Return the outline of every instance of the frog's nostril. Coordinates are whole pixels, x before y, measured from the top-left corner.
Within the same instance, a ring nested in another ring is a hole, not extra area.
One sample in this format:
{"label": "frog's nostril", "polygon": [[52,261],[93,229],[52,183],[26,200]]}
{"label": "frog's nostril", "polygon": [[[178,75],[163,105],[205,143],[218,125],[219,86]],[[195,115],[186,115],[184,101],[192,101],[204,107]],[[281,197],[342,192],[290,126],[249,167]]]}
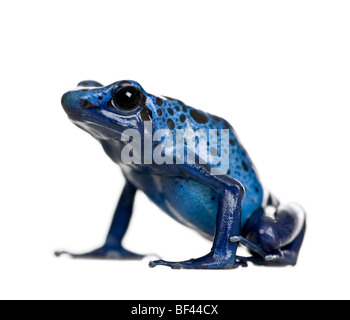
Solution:
{"label": "frog's nostril", "polygon": [[102,87],[104,86],[100,83],[96,81],[92,80],[85,80],[83,81],[82,81],[76,86],[81,87]]}
{"label": "frog's nostril", "polygon": [[[61,103],[63,108],[67,114],[72,115],[81,115],[84,111],[89,109],[98,108],[97,103],[90,102],[89,97],[94,97],[94,93],[91,93],[94,89],[99,90],[98,88],[102,86],[101,84],[95,81],[87,80],[89,81],[83,81],[78,84],[78,88],[67,92],[62,96]],[[90,90],[91,92],[86,92]]]}

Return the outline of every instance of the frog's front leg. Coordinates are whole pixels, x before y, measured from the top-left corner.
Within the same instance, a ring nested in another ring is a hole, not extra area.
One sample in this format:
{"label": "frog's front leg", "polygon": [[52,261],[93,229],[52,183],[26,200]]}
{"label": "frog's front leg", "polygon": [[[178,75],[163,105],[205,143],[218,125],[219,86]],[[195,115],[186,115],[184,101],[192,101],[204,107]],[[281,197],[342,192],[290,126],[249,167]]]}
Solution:
{"label": "frog's front leg", "polygon": [[122,241],[128,228],[132,213],[135,196],[137,190],[131,183],[127,182],[126,183],[119,201],[105,244],[101,247],[88,253],[80,254],[76,254],[65,251],[54,252],[57,257],[66,254],[74,258],[104,259],[133,260],[139,260],[145,257],[144,256],[128,251],[122,247]]}
{"label": "frog's front leg", "polygon": [[184,165],[185,171],[183,173],[215,189],[219,195],[219,201],[217,217],[216,230],[213,246],[211,252],[205,256],[200,258],[179,262],[171,262],[160,260],[150,262],[150,267],[155,267],[160,265],[167,266],[177,269],[231,269],[244,264],[237,261],[236,254],[238,243],[232,243],[230,240],[231,237],[240,235],[241,227],[241,212],[242,202],[245,190],[241,183],[234,179],[228,176],[220,175],[215,176],[211,175],[210,166],[206,165]]}

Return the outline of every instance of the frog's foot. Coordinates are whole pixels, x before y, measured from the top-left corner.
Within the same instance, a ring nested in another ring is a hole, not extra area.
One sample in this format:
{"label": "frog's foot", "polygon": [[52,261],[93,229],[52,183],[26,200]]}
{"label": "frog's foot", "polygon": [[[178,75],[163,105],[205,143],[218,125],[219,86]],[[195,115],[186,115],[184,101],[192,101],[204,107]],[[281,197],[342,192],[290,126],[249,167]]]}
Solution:
{"label": "frog's foot", "polygon": [[248,221],[245,232],[247,238],[239,237],[231,237],[230,240],[233,243],[240,243],[245,246],[253,253],[253,257],[246,258],[246,260],[258,265],[273,266],[281,266],[296,265],[300,248],[302,244],[306,229],[306,223],[304,210],[299,206],[295,204],[289,204],[277,207],[274,213],[268,212],[267,210],[258,212]]}
{"label": "frog's foot", "polygon": [[73,258],[78,259],[98,259],[121,260],[142,260],[146,255],[140,255],[129,251],[120,246],[104,246],[102,247],[87,253],[81,254],[75,254],[70,252],[64,251],[56,251],[55,254],[58,258],[63,255],[67,255]]}
{"label": "frog's foot", "polygon": [[293,264],[292,262],[294,257],[290,251],[281,249],[274,252],[270,252],[268,253],[264,251],[261,247],[240,236],[230,237],[230,242],[235,243],[240,243],[245,246],[251,251],[256,254],[255,256],[249,257],[236,257],[242,262],[251,262],[257,265],[281,266]]}
{"label": "frog's foot", "polygon": [[256,265],[263,266],[273,266],[277,267],[288,266],[295,266],[297,262],[298,256],[299,251],[305,234],[306,227],[305,225],[301,232],[294,241],[278,250],[269,253],[264,256],[260,256],[253,250],[247,246],[249,249],[255,253],[253,257],[240,257],[240,261],[250,262]]}
{"label": "frog's foot", "polygon": [[201,258],[197,259],[193,259],[181,262],[170,262],[162,260],[152,261],[149,264],[150,267],[153,268],[157,266],[165,266],[170,267],[173,269],[234,269],[240,266],[246,267],[247,263],[238,259],[227,257],[212,252],[207,255]]}

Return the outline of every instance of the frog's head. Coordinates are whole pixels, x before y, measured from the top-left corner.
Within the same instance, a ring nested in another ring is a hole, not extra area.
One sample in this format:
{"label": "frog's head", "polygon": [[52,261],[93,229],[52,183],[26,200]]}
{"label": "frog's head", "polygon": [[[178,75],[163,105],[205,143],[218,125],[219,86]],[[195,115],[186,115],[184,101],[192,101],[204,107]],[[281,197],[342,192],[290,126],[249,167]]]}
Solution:
{"label": "frog's head", "polygon": [[156,111],[155,102],[155,97],[148,95],[138,83],[133,81],[119,81],[108,86],[104,86],[95,81],[84,81],[79,83],[77,88],[64,94],[62,98],[62,106],[73,123],[91,134],[99,140],[120,139],[121,134],[127,129],[134,129],[140,131],[144,129],[144,121],[151,121],[153,115]]}

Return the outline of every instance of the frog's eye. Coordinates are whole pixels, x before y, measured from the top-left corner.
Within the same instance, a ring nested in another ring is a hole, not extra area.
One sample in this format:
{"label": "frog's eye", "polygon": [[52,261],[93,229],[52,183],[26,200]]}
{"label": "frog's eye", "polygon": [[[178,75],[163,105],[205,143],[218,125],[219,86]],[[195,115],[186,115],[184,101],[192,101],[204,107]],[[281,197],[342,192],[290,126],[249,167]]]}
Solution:
{"label": "frog's eye", "polygon": [[117,90],[112,99],[112,102],[113,106],[124,111],[131,111],[138,107],[139,103],[141,99],[141,95],[140,91],[136,88],[132,86],[126,86],[119,89]]}

